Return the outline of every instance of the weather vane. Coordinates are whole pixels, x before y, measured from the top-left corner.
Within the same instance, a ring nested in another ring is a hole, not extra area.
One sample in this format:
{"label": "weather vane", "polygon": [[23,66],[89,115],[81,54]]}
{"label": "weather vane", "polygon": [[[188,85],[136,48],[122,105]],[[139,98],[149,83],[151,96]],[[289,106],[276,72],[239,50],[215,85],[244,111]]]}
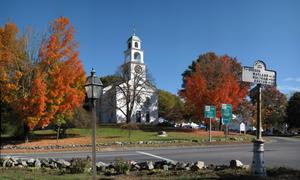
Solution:
{"label": "weather vane", "polygon": [[135,24],[133,24],[133,35],[135,35]]}

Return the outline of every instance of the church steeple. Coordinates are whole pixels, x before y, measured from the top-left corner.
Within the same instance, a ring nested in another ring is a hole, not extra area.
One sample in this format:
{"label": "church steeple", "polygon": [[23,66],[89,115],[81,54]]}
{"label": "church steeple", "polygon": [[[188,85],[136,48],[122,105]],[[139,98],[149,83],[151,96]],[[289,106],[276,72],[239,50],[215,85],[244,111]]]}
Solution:
{"label": "church steeple", "polygon": [[144,63],[143,54],[143,50],[141,48],[141,41],[139,37],[135,34],[135,30],[134,30],[132,35],[127,41],[127,49],[124,53],[125,57],[125,62],[131,62]]}
{"label": "church steeple", "polygon": [[136,77],[142,77],[145,81],[146,77],[146,66],[144,63],[144,56],[143,51],[141,48],[141,41],[139,37],[135,34],[135,31],[133,31],[133,33],[131,37],[127,40],[127,50],[124,51],[125,59],[124,66],[127,66],[129,71],[128,70],[128,75],[129,79],[133,79]]}

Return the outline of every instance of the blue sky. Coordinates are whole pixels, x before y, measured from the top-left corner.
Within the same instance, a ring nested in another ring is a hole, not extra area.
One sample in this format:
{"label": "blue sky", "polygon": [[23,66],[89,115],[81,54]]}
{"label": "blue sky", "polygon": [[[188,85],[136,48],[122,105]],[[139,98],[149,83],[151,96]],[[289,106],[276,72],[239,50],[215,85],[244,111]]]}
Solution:
{"label": "blue sky", "polygon": [[76,39],[80,44],[79,50],[81,59],[87,73],[94,66],[98,75],[102,76],[114,73],[119,65],[123,63],[124,59],[123,52],[126,48],[126,41],[132,33],[133,25],[137,34],[141,39],[145,55],[145,63],[155,79],[157,87],[176,94],[181,87],[182,79],[181,74],[199,55],[208,52],[214,52],[220,55],[227,54],[238,59],[245,66],[252,66],[257,59],[263,60],[266,64],[268,69],[276,70],[278,87],[281,91],[288,94],[294,91],[300,91],[300,1],[296,0],[172,0],[98,0],[25,0],[2,0],[0,8],[0,26],[9,20],[15,22],[22,31],[28,26],[32,26],[36,31],[43,32],[47,31],[48,23],[61,16],[69,17],[76,30]]}

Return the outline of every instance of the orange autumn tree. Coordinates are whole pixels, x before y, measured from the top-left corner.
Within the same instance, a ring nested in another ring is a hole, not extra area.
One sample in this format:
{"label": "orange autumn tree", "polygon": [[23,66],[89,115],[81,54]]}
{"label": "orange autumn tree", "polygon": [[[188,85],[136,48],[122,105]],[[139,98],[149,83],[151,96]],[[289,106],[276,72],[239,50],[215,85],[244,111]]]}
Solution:
{"label": "orange autumn tree", "polygon": [[1,123],[12,126],[17,130],[13,133],[16,135],[20,135],[21,131],[19,126],[24,123],[26,128],[27,121],[27,117],[24,113],[28,113],[23,111],[24,108],[28,106],[25,102],[28,98],[30,94],[32,83],[32,78],[34,73],[34,69],[37,62],[37,58],[36,54],[38,47],[36,41],[31,38],[33,33],[27,29],[24,33],[20,33],[16,25],[12,22],[8,22],[2,27],[0,27],[0,93],[1,99],[0,103],[1,107],[1,111],[4,115],[1,114]]}
{"label": "orange autumn tree", "polygon": [[18,33],[19,31],[16,25],[11,22],[7,22],[4,27],[0,27],[0,82],[1,84],[0,89],[1,103],[10,103],[16,99],[17,95],[18,86],[18,82],[21,76],[19,64],[22,54],[22,49],[20,41],[18,37]]}
{"label": "orange autumn tree", "polygon": [[[51,121],[59,127],[72,117],[75,108],[80,106],[84,99],[85,93],[84,94],[85,73],[81,62],[78,56],[79,54],[77,50],[78,45],[74,38],[74,28],[66,17],[60,17],[51,24],[51,28],[49,38],[43,42],[39,55],[40,61],[41,63],[39,67],[42,73],[42,81],[46,86],[47,92],[44,98],[45,102],[39,99],[40,103],[45,103],[45,109],[39,121],[39,125],[43,127],[47,126]],[[60,131],[58,128],[58,136]]]}
{"label": "orange autumn tree", "polygon": [[190,65],[188,70],[183,73],[183,83],[182,88],[179,93],[181,97],[185,100],[185,105],[192,115],[194,119],[199,120],[204,119],[204,105],[212,105],[216,106],[217,110],[217,117],[221,117],[221,104],[232,104],[233,111],[237,111],[239,105],[246,96],[249,88],[247,84],[240,81],[241,71],[241,66],[234,57],[232,58],[226,55],[222,56],[218,56],[213,53],[207,53],[202,55],[195,61]]}

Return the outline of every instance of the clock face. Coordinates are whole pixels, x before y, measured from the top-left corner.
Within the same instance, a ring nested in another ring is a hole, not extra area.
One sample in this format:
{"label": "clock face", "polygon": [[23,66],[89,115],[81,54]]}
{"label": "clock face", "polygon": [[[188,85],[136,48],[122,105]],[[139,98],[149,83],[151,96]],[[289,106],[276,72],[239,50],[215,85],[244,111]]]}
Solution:
{"label": "clock face", "polygon": [[135,68],[134,68],[136,73],[140,74],[142,71],[142,67],[140,65],[136,65]]}

